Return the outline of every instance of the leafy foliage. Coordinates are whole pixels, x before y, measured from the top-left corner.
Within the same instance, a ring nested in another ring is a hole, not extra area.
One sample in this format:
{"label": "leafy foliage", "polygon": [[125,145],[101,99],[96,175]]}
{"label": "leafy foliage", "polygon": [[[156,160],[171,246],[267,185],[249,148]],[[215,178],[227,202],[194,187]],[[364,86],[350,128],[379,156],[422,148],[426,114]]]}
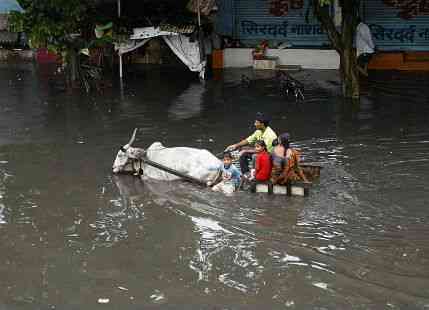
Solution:
{"label": "leafy foliage", "polygon": [[35,47],[48,47],[58,53],[60,53],[69,47],[73,34],[82,34],[85,30],[89,23],[89,19],[92,7],[90,1],[80,0],[19,0],[20,5],[24,8],[24,12],[13,12],[11,17],[12,19],[12,24],[23,29],[29,38],[30,46]]}
{"label": "leafy foliage", "polygon": [[24,27],[23,20],[21,17],[20,13],[15,11],[11,11],[9,14],[8,19],[8,27],[10,32],[16,32],[16,33],[25,31],[24,30]]}
{"label": "leafy foliage", "polygon": [[[62,57],[66,79],[69,85],[79,83],[88,91],[90,87],[88,80],[99,80],[100,74],[99,69],[86,68],[82,65],[88,58],[83,59],[79,52],[84,48],[89,46],[92,40],[96,13],[94,0],[18,0],[24,11],[11,13],[11,22],[13,27],[18,28],[25,32],[29,39],[29,45],[34,48],[47,47],[49,50]],[[89,73],[96,72],[96,75]]]}
{"label": "leafy foliage", "polygon": [[320,6],[324,6],[329,5],[332,3],[332,0],[319,0]]}

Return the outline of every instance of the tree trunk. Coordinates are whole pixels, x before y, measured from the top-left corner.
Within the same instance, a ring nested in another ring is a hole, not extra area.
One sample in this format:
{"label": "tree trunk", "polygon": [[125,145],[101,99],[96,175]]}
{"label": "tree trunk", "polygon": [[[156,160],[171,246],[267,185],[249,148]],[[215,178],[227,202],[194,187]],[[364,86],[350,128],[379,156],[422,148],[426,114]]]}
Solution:
{"label": "tree trunk", "polygon": [[340,4],[342,9],[342,16],[341,31],[339,31],[333,21],[332,17],[329,12],[328,6],[322,5],[320,0],[312,0],[315,15],[321,23],[327,34],[333,48],[336,50],[340,57],[340,74],[342,82],[342,93],[345,98],[359,98],[360,89],[359,76],[353,44],[358,15],[359,12],[360,0],[340,0]]}
{"label": "tree trunk", "polygon": [[347,47],[342,50],[340,54],[340,71],[342,83],[342,93],[344,97],[356,99],[359,98],[360,92],[359,73],[357,69],[356,62],[356,58],[352,47]]}
{"label": "tree trunk", "polygon": [[342,47],[340,53],[340,71],[341,71],[343,87],[342,88],[344,97],[355,99],[359,98],[360,92],[359,73],[358,71],[355,50],[353,46],[359,9],[359,0],[348,0],[341,3],[343,16],[341,28],[341,35]]}

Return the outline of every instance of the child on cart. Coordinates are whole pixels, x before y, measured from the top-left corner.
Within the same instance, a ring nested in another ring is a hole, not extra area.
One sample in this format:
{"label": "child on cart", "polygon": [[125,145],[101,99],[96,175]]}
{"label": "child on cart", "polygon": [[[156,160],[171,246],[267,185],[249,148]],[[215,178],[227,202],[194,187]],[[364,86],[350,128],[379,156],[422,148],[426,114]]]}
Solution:
{"label": "child on cart", "polygon": [[241,177],[241,173],[232,163],[233,159],[231,153],[225,152],[223,156],[223,163],[220,167],[216,168],[219,169],[221,173],[221,181],[215,185],[210,182],[207,183],[208,186],[212,186],[213,191],[223,192],[225,194],[229,195],[236,191],[240,185]]}
{"label": "child on cart", "polygon": [[255,142],[255,152],[256,152],[254,160],[254,170],[252,168],[251,179],[255,181],[264,182],[269,180],[271,175],[272,165],[271,157],[267,150],[267,146],[263,140],[259,140]]}

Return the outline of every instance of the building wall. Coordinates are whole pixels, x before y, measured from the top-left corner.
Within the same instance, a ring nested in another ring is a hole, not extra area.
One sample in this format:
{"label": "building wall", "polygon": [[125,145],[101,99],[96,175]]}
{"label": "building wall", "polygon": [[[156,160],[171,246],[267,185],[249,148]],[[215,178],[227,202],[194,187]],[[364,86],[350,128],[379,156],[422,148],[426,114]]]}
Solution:
{"label": "building wall", "polygon": [[8,29],[8,14],[4,13],[0,13],[0,31],[7,31]]}
{"label": "building wall", "polygon": [[5,45],[12,44],[16,42],[17,42],[18,37],[18,33],[13,33],[8,31],[9,27],[8,26],[8,14],[4,14],[0,13],[0,47],[2,47]]}
{"label": "building wall", "polygon": [[32,50],[28,50],[14,51],[0,48],[0,63],[9,62],[29,62],[34,60],[34,53]]}
{"label": "building wall", "polygon": [[[299,49],[268,49],[266,54],[270,57],[277,57],[277,65],[298,65],[305,69],[338,69],[340,60],[336,50]],[[252,49],[250,48],[228,48],[223,51],[223,59],[224,67],[249,67],[253,65],[253,61],[251,53]]]}
{"label": "building wall", "polygon": [[[268,40],[271,47],[276,47],[279,43],[288,42],[291,46],[286,50],[269,49],[267,56],[278,56],[278,65],[300,65],[305,68],[330,69],[337,69],[339,65],[339,59],[335,51],[329,49],[330,43],[326,35],[322,30],[319,23],[314,19],[307,20],[306,16],[309,0],[218,0],[219,10],[217,16],[216,30],[222,35],[228,35],[241,41],[246,47],[252,47],[262,40]],[[429,70],[429,48],[429,0],[362,0],[361,14],[364,21],[370,26],[377,49],[377,54],[371,61],[369,69],[396,70]],[[224,53],[224,67],[247,67],[252,65],[250,49],[226,49]],[[341,14],[334,4],[331,12],[338,27]]]}
{"label": "building wall", "polygon": [[417,0],[413,1],[407,0],[365,0],[363,3],[363,19],[370,27],[376,45],[378,50],[387,51],[429,51],[429,1],[425,0]]}
{"label": "building wall", "polygon": [[[271,47],[283,42],[289,42],[292,48],[306,47],[313,48],[329,47],[330,43],[317,20],[309,14],[309,21],[306,17],[309,0],[218,0],[218,10],[216,28],[218,33],[238,39],[249,46],[253,46],[262,40],[268,40]],[[429,51],[429,0],[362,0],[362,16],[364,20],[371,28],[377,48],[382,51]]]}

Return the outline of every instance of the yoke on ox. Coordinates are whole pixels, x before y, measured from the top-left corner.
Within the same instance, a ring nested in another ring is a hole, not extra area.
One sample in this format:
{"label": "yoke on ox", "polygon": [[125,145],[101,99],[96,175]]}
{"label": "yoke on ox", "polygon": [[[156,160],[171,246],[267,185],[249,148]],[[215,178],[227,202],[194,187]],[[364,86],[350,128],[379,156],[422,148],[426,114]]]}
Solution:
{"label": "yoke on ox", "polygon": [[125,145],[121,147],[117,154],[112,168],[114,173],[132,173],[140,175],[144,178],[169,181],[183,179],[204,185],[209,181],[213,182],[218,177],[218,172],[216,168],[221,165],[221,161],[214,155],[207,150],[187,147],[165,147],[159,142],[155,142],[147,149],[133,147],[137,129],[135,129],[129,142]]}

